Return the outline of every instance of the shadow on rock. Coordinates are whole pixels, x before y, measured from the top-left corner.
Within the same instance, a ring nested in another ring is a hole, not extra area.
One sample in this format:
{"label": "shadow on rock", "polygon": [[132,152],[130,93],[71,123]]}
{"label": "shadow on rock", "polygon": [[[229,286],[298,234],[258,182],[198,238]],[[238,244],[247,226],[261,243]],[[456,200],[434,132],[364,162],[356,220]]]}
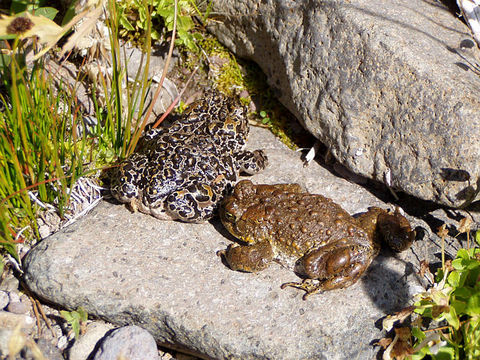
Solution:
{"label": "shadow on rock", "polygon": [[377,308],[381,309],[386,314],[390,314],[407,306],[412,296],[412,287],[421,286],[413,265],[411,262],[400,260],[402,265],[396,265],[394,270],[391,265],[389,253],[387,256],[381,255],[376,258],[360,281],[368,294]]}
{"label": "shadow on rock", "polygon": [[231,243],[232,242],[238,242],[238,239],[237,239],[232,235],[229,232],[223,225],[219,217],[215,216],[213,219],[209,220],[209,222],[215,229],[215,230],[223,236],[227,245]]}

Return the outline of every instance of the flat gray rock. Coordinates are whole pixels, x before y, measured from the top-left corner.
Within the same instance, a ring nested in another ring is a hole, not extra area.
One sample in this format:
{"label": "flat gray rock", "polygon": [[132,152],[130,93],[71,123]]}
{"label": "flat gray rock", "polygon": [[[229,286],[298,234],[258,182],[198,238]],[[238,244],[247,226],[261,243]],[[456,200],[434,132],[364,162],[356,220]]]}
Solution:
{"label": "flat gray rock", "polygon": [[[306,301],[302,300],[303,292],[292,288],[281,290],[280,285],[285,282],[299,280],[294,273],[276,264],[257,274],[234,272],[224,265],[216,253],[231,243],[218,220],[203,224],[188,224],[177,222],[165,222],[140,213],[130,213],[124,206],[103,202],[87,216],[38,244],[24,259],[25,282],[41,298],[71,309],[83,306],[89,314],[120,325],[135,324],[149,331],[160,344],[192,353],[204,358],[275,359],[370,359],[379,351],[369,344],[382,336],[374,323],[383,316],[406,305],[412,294],[422,289],[416,275],[420,261],[428,253],[433,254],[430,241],[417,241],[412,249],[393,257],[379,256],[361,280],[350,288],[313,295]],[[370,206],[387,206],[360,186],[335,177],[316,162],[305,168],[299,154],[288,149],[266,130],[253,127],[248,147],[265,149],[270,161],[269,167],[263,172],[250,178],[256,183],[298,182],[314,193],[320,193],[333,198],[352,214],[364,211]]]}
{"label": "flat gray rock", "polygon": [[[477,199],[480,191],[480,116],[480,78],[474,64],[478,52],[467,27],[455,13],[439,1],[411,0],[365,0],[299,1],[213,0],[211,13],[216,15],[209,28],[218,38],[239,56],[251,59],[258,63],[267,76],[269,84],[275,89],[280,100],[304,125],[317,138],[328,147],[337,160],[355,173],[383,182],[414,196],[450,206],[459,206]],[[464,51],[455,52],[463,44],[475,46],[464,56]]]}

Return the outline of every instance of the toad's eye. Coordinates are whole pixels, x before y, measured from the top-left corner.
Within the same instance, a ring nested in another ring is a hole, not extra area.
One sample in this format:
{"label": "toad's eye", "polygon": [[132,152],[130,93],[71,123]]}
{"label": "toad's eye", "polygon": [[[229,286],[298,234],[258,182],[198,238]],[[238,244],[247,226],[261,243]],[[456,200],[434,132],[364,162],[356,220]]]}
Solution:
{"label": "toad's eye", "polygon": [[225,219],[232,223],[236,220],[234,215],[233,214],[228,212],[224,212]]}

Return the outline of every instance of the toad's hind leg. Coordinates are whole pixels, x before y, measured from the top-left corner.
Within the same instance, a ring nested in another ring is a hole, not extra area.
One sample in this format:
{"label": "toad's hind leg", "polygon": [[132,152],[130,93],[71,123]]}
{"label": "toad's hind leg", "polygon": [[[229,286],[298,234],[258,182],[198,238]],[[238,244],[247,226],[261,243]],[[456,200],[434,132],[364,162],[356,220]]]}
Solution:
{"label": "toad's hind leg", "polygon": [[[301,289],[305,291],[304,299],[311,295],[323,290],[329,290],[348,287],[356,282],[368,267],[373,259],[376,252],[376,248],[358,244],[349,245],[346,239],[342,239],[321,248],[311,251],[298,260],[295,267],[295,271],[306,280],[300,283],[294,282],[283,284],[282,288],[289,286]],[[318,280],[318,284],[313,282]]]}
{"label": "toad's hind leg", "polygon": [[234,154],[236,162],[240,165],[240,171],[245,173],[251,175],[255,174],[266,168],[268,164],[268,159],[265,153],[261,150],[256,150],[252,152],[250,151],[242,151]]}
{"label": "toad's hind leg", "polygon": [[266,269],[273,258],[273,251],[271,245],[266,239],[252,245],[243,246],[236,244],[229,245],[227,249],[218,252],[218,255],[223,256],[231,269],[248,272],[256,272]]}
{"label": "toad's hind leg", "polygon": [[215,211],[219,200],[219,194],[210,186],[203,183],[193,183],[180,190],[176,190],[167,197],[165,209],[173,219],[178,219],[186,222],[197,223],[203,222],[213,217]]}
{"label": "toad's hind leg", "polygon": [[360,277],[363,273],[365,269],[361,265],[357,263],[350,267],[348,273],[341,273],[331,278],[323,280],[307,278],[300,282],[291,282],[285,283],[281,285],[281,289],[288,287],[292,287],[300,289],[306,292],[303,296],[303,300],[305,300],[310,296],[319,292],[327,290],[339,289],[340,288],[345,288],[355,283]]}
{"label": "toad's hind leg", "polygon": [[313,282],[316,280],[310,279],[305,279],[301,282],[288,282],[281,285],[281,289],[285,289],[287,287],[293,287],[305,291],[305,293],[302,298],[303,300],[307,300],[308,297],[324,290],[321,282]]}

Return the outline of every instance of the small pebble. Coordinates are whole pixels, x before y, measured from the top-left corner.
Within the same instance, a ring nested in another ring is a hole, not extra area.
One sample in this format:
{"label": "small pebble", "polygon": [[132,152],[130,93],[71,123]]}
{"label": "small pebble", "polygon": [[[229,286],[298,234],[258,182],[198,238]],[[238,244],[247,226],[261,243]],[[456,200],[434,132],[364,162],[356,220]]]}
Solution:
{"label": "small pebble", "polygon": [[126,326],[115,330],[104,339],[94,357],[94,360],[115,360],[122,356],[130,360],[143,360],[147,359],[152,360],[158,360],[159,358],[157,346],[153,336],[147,331],[137,326]]}
{"label": "small pebble", "polygon": [[[114,326],[110,324],[99,321],[96,321],[91,323],[87,326],[86,331],[80,338],[73,343],[73,345],[69,351],[69,360],[83,360],[89,358],[91,358],[91,354],[94,350],[99,340],[103,338],[107,332],[114,328]],[[67,338],[64,339],[68,342]],[[59,345],[56,346],[60,347]]]}
{"label": "small pebble", "polygon": [[15,302],[20,302],[20,297],[17,292],[13,291],[10,291],[8,295],[9,295],[9,301],[10,303]]}
{"label": "small pebble", "polygon": [[175,359],[170,352],[166,352],[159,350],[159,356],[161,360],[175,360]]}
{"label": "small pebble", "polygon": [[34,319],[29,316],[22,314],[18,314],[12,313],[5,311],[0,311],[0,329],[14,329],[19,323],[22,328],[29,328],[33,327],[35,323]]}
{"label": "small pebble", "polygon": [[0,291],[0,310],[6,309],[5,308],[9,303],[9,296],[7,292],[5,291]]}
{"label": "small pebble", "polygon": [[67,346],[68,344],[68,340],[66,336],[64,335],[63,335],[58,338],[57,346],[60,350],[64,350]]}
{"label": "small pebble", "polygon": [[0,356],[1,358],[5,357],[5,358],[9,355],[8,344],[10,338],[13,331],[14,330],[0,329]]}
{"label": "small pebble", "polygon": [[17,314],[27,314],[29,311],[30,310],[30,306],[24,302],[19,301],[17,302],[10,302],[7,307],[6,310],[12,313]]}
{"label": "small pebble", "polygon": [[1,282],[1,289],[7,292],[7,293],[13,291],[17,292],[19,287],[19,280],[14,276],[10,274],[8,274],[5,279]]}
{"label": "small pebble", "polygon": [[41,225],[43,226],[39,226],[38,230],[39,232],[40,238],[43,239],[49,236],[51,233],[50,227],[46,225]]}

